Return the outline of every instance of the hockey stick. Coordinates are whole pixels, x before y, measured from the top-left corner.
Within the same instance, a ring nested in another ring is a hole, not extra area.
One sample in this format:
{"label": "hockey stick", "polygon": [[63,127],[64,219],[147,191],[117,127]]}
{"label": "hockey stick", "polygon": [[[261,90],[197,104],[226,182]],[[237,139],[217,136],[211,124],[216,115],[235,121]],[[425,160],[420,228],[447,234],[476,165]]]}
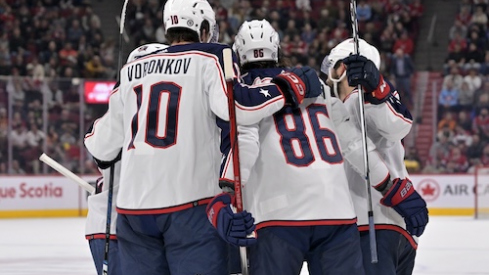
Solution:
{"label": "hockey stick", "polygon": [[[233,160],[234,182],[234,186],[236,201],[236,206],[237,212],[243,212],[243,202],[241,180],[239,158],[238,136],[236,119],[235,106],[233,87],[233,80],[234,76],[232,54],[232,50],[229,48],[225,48],[223,52],[224,73],[226,81],[228,101],[230,128],[230,140]],[[242,275],[249,275],[248,267],[247,252],[246,247],[240,247],[240,254],[242,271]]]}
{"label": "hockey stick", "polygon": [[44,153],[39,157],[39,161],[40,160],[63,175],[77,183],[78,185],[91,194],[95,194],[95,188],[75,174],[48,156]]}
{"label": "hockey stick", "polygon": [[[103,275],[108,275],[108,263],[109,257],[110,237],[112,210],[113,184],[114,185],[114,164],[112,164],[109,169],[110,177],[109,181],[108,196],[107,207],[106,226],[105,243],[105,247],[103,265]],[[123,45],[123,36],[127,5],[129,0],[125,0],[122,9],[120,18],[119,29],[119,44],[118,61],[118,65],[117,69],[119,70],[121,69],[122,65]],[[119,81],[120,79],[120,70],[118,76]]]}
{"label": "hockey stick", "polygon": [[[368,215],[369,227],[370,248],[371,254],[371,263],[377,263],[378,261],[377,248],[373,210],[372,201],[371,189],[368,154],[367,139],[367,133],[365,115],[364,100],[364,96],[361,85],[357,86],[360,112],[360,121],[362,137],[364,156],[364,163],[365,179],[367,190]],[[354,53],[359,55],[358,25],[357,19],[356,4],[356,0],[350,0],[350,7],[353,33],[354,47]]]}

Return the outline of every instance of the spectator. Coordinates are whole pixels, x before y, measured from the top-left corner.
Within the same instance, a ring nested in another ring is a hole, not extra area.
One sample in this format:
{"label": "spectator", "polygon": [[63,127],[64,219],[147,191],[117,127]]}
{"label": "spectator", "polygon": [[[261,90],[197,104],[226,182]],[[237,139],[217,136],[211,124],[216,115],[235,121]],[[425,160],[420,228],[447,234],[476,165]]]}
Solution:
{"label": "spectator", "polygon": [[449,45],[448,50],[450,52],[454,51],[456,45],[458,45],[459,46],[461,51],[465,51],[467,47],[467,43],[466,40],[460,33],[456,32],[455,35],[455,37],[451,40]]}
{"label": "spectator", "polygon": [[398,49],[402,49],[405,54],[411,56],[414,52],[414,43],[410,37],[408,35],[407,31],[404,31],[399,39],[396,40],[393,47],[393,52],[396,53]]}
{"label": "spectator", "polygon": [[318,27],[317,25],[318,30],[324,30],[329,31],[333,29],[335,25],[335,22],[334,17],[330,16],[329,11],[328,9],[322,9],[321,11],[320,18],[318,22]]}
{"label": "spectator", "polygon": [[470,67],[468,73],[469,71],[468,75],[465,76],[463,80],[469,84],[470,88],[475,91],[480,89],[482,85],[482,79],[478,73],[478,71],[476,67]]}
{"label": "spectator", "polygon": [[23,175],[27,173],[21,168],[21,167],[18,160],[14,159],[12,162],[12,171],[11,169],[10,174],[17,175]]}
{"label": "spectator", "polygon": [[460,21],[463,24],[467,26],[470,25],[470,24],[472,20],[472,16],[470,12],[470,6],[462,6],[459,13],[456,18],[456,21]]}
{"label": "spectator", "polygon": [[445,159],[443,164],[446,168],[445,172],[452,173],[462,173],[466,172],[469,166],[469,164],[466,157],[462,154],[461,150],[457,147],[453,147],[455,148],[452,148],[448,158]]}
{"label": "spectator", "polygon": [[455,129],[454,136],[452,140],[453,143],[459,147],[462,151],[463,153],[472,143],[472,137],[469,132],[464,129],[461,125],[457,125]]}
{"label": "spectator", "polygon": [[481,140],[479,135],[477,134],[473,134],[472,136],[472,140],[471,144],[467,149],[466,154],[469,159],[479,159],[481,158],[484,147],[484,145]]}
{"label": "spectator", "polygon": [[443,160],[447,158],[450,152],[449,138],[446,134],[438,135],[437,140],[432,145],[429,152],[429,158],[426,166],[423,170],[424,173],[435,173],[443,171],[442,164]]}
{"label": "spectator", "polygon": [[296,0],[295,3],[298,10],[310,11],[311,9],[311,5],[310,0]]}
{"label": "spectator", "polygon": [[459,70],[457,67],[452,67],[450,70],[450,74],[446,75],[443,80],[443,88],[446,88],[449,81],[451,86],[458,90],[460,88],[463,81],[463,77],[460,75]]}
{"label": "spectator", "polygon": [[477,71],[480,68],[481,64],[484,60],[484,55],[480,52],[475,43],[470,43],[467,51],[464,58],[466,63],[464,67],[465,70],[474,69]]}
{"label": "spectator", "polygon": [[489,52],[488,50],[485,54],[484,61],[481,65],[480,69],[480,73],[485,76],[489,75]]}
{"label": "spectator", "polygon": [[14,155],[18,155],[22,153],[26,148],[27,144],[27,133],[26,129],[24,125],[18,125],[10,135],[11,140],[12,142],[12,146],[14,151]]}
{"label": "spectator", "polygon": [[466,110],[470,110],[474,107],[473,106],[475,91],[469,83],[468,81],[463,81],[461,88],[459,92],[459,98],[458,98],[461,109]]}
{"label": "spectator", "polygon": [[76,45],[84,34],[84,32],[80,25],[80,21],[78,19],[75,19],[71,22],[71,26],[68,28],[67,33],[67,37],[68,41]]}
{"label": "spectator", "polygon": [[370,20],[372,16],[372,10],[370,6],[367,2],[366,0],[360,0],[358,3],[356,11],[357,11],[357,18],[360,23],[370,21]]}
{"label": "spectator", "polygon": [[33,80],[37,81],[41,81],[44,79],[45,75],[44,67],[40,64],[37,57],[34,57],[31,62],[27,64],[28,75],[32,77]]}
{"label": "spectator", "polygon": [[488,22],[488,18],[482,6],[476,6],[476,9],[470,21],[471,23],[476,24],[482,26],[486,26]]}
{"label": "spectator", "polygon": [[450,131],[454,131],[456,126],[457,126],[457,122],[455,118],[454,119],[454,114],[451,112],[445,112],[443,119],[439,121],[438,126],[438,131],[442,131],[447,126]]}
{"label": "spectator", "polygon": [[308,45],[310,45],[314,40],[316,36],[316,34],[315,29],[314,31],[309,23],[305,24],[305,25],[301,34],[301,39]]}
{"label": "spectator", "polygon": [[461,37],[466,37],[467,35],[468,29],[467,31],[467,26],[464,24],[459,20],[455,20],[454,25],[450,28],[449,33],[449,39],[452,40],[455,38],[455,34],[458,33],[459,33]]}
{"label": "spectator", "polygon": [[413,99],[411,93],[411,76],[414,71],[414,66],[411,59],[408,55],[404,54],[403,50],[400,47],[396,52],[391,61],[391,74],[395,76],[396,87],[401,94],[401,99],[406,98],[411,105],[413,103]]}
{"label": "spectator", "polygon": [[446,82],[446,87],[444,87],[439,95],[438,103],[442,110],[447,111],[453,111],[457,109],[458,105],[459,91],[453,84],[451,80],[450,80]]}
{"label": "spectator", "polygon": [[488,166],[489,164],[489,144],[486,144],[483,148],[482,152],[481,159],[480,163],[485,166]]}
{"label": "spectator", "polygon": [[68,65],[70,61],[76,61],[78,54],[78,53],[74,48],[73,50],[72,44],[68,42],[69,43],[66,43],[62,50],[59,51],[60,63],[60,64],[64,66]]}
{"label": "spectator", "polygon": [[469,115],[468,111],[460,111],[458,115],[458,125],[459,125],[466,131],[470,133],[472,132],[472,121]]}
{"label": "spectator", "polygon": [[100,57],[95,55],[86,63],[85,62],[85,67],[84,76],[88,78],[102,78],[107,77],[107,70],[103,65],[101,61]]}
{"label": "spectator", "polygon": [[478,134],[481,138],[481,140],[485,142],[489,142],[489,110],[486,108],[482,108],[476,118],[473,120],[473,124],[472,129],[473,133]]}

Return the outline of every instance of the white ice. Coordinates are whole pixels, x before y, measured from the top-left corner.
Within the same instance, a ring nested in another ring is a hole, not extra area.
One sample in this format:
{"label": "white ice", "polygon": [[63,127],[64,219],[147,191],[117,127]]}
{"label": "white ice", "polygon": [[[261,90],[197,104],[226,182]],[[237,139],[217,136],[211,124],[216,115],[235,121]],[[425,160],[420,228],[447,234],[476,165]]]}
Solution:
{"label": "white ice", "polygon": [[[69,275],[96,275],[87,242],[84,238],[84,218],[52,218],[48,219],[0,219],[0,275],[54,275],[58,274]],[[489,274],[489,220],[475,220],[469,217],[432,217],[425,234],[421,237],[414,273],[416,275],[470,275]],[[305,269],[300,275],[307,275]]]}

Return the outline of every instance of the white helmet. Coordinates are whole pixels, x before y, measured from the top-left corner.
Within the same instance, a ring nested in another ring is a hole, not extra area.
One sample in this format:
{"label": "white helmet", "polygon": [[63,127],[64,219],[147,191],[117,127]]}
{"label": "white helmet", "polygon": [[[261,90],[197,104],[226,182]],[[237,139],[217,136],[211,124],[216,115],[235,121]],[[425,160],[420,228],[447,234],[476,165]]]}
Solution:
{"label": "white helmet", "polygon": [[280,42],[278,34],[267,20],[254,20],[249,22],[245,21],[240,28],[236,36],[233,48],[239,57],[241,65],[251,62],[262,61],[273,61],[278,62],[278,51]]}
{"label": "white helmet", "polygon": [[206,20],[209,22],[209,32],[211,33],[209,41],[201,41],[204,42],[209,42],[212,38],[212,34],[215,29],[216,22],[215,18],[215,14],[209,3],[205,0],[168,0],[165,5],[163,13],[163,21],[165,28],[165,32],[172,28],[186,28],[196,32],[199,36],[199,40],[201,35],[200,30],[203,21]]}
{"label": "white helmet", "polygon": [[149,43],[151,44],[146,44],[138,47],[131,52],[127,60],[127,63],[131,62],[141,57],[149,54],[158,50],[160,50],[164,49],[168,47],[168,45],[157,43]]}
{"label": "white helmet", "polygon": [[[349,38],[340,43],[332,49],[329,55],[325,57],[321,65],[321,71],[328,75],[328,79],[332,81],[334,85],[334,93],[338,98],[336,85],[340,82],[345,78],[346,74],[346,69],[342,75],[337,78],[334,78],[332,73],[337,63],[350,55],[354,53],[354,42],[353,38]],[[365,57],[373,62],[378,69],[380,69],[380,64],[381,60],[379,51],[373,46],[368,43],[364,40],[359,38],[359,54]]]}

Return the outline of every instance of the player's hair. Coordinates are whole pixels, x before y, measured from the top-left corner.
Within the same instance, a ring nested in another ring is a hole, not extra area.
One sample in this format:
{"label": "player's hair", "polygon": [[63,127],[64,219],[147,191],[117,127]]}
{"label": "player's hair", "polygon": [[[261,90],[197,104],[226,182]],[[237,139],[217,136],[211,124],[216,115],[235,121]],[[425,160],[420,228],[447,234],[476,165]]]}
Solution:
{"label": "player's hair", "polygon": [[[171,44],[179,42],[192,42],[196,43],[200,42],[200,38],[198,33],[188,28],[180,27],[174,27],[176,28],[171,28],[167,30],[166,34],[165,36],[170,45]],[[205,30],[208,35],[210,32],[210,25],[208,21],[204,20],[201,25],[200,30],[201,34]]]}

